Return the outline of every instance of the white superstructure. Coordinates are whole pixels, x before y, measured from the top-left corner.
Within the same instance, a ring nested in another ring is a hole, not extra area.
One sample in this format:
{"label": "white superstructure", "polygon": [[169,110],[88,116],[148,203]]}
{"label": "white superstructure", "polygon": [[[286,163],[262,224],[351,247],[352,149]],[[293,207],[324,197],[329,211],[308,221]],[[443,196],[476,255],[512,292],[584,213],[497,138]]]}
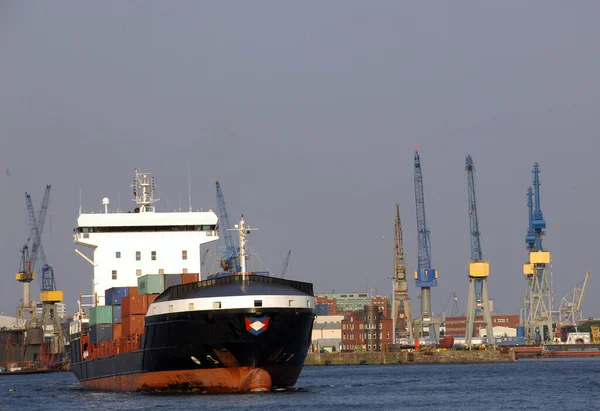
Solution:
{"label": "white superstructure", "polygon": [[158,200],[154,198],[154,180],[150,173],[136,171],[133,186],[133,200],[138,204],[134,212],[120,213],[109,213],[109,198],[103,198],[104,213],[83,213],[79,215],[74,237],[75,243],[93,249],[93,259],[84,258],[94,266],[93,293],[97,296],[99,305],[104,305],[104,290],[114,287],[137,286],[137,277],[148,274],[167,274],[196,273],[200,274],[200,245],[218,239],[217,216],[212,210],[205,212],[156,212],[152,204]]}

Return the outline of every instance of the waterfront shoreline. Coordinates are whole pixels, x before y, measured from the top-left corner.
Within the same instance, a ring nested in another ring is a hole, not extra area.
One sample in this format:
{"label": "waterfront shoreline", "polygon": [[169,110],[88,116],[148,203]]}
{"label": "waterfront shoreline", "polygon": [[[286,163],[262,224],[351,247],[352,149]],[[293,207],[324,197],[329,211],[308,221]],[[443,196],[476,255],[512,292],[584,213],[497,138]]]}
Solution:
{"label": "waterfront shoreline", "polygon": [[339,352],[333,353],[308,353],[304,366],[347,365],[374,365],[397,364],[459,364],[482,363],[503,363],[516,362],[514,350],[448,350],[412,351],[405,350],[397,352],[372,352],[350,353]]}

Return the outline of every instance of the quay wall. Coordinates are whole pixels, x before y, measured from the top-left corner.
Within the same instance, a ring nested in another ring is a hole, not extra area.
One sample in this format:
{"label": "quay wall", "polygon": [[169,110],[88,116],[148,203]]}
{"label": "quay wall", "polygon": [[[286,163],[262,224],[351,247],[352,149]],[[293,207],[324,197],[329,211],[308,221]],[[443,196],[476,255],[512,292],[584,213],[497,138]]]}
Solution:
{"label": "quay wall", "polygon": [[369,364],[373,365],[392,364],[448,364],[481,363],[497,363],[516,362],[515,353],[511,350],[454,350],[422,351],[418,352],[405,350],[398,352],[362,352],[346,353],[342,352],[330,353],[309,353],[305,361],[305,366],[314,365],[354,365]]}

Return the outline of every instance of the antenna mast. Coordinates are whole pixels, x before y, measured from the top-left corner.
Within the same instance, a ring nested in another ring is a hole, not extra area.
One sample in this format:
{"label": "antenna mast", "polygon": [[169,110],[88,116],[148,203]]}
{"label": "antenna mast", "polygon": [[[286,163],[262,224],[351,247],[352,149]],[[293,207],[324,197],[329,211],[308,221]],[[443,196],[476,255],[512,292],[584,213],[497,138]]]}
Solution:
{"label": "antenna mast", "polygon": [[132,186],[132,200],[138,204],[140,213],[147,212],[154,212],[155,208],[152,204],[160,200],[159,198],[155,198],[154,194],[156,186],[154,178],[150,172],[139,172],[136,168]]}
{"label": "antenna mast", "polygon": [[188,164],[188,192],[189,208],[189,212],[192,212],[191,192],[191,165]]}

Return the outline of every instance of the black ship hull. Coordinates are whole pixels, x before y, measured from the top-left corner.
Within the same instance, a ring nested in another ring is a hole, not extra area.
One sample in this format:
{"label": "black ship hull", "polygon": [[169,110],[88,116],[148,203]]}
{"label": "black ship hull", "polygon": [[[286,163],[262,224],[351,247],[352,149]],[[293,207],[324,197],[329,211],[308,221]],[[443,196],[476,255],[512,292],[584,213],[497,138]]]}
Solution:
{"label": "black ship hull", "polygon": [[[71,341],[72,370],[85,388],[102,390],[135,391],[150,391],[195,390],[203,392],[238,392],[267,390],[294,386],[302,368],[310,345],[312,328],[315,314],[314,308],[306,307],[260,307],[163,313],[156,315],[147,315],[144,334],[140,335],[139,349],[91,359],[83,359],[86,350],[84,337]],[[194,296],[219,295],[220,290],[228,294],[227,287],[219,287],[219,283],[239,285],[238,280],[216,279],[210,287],[166,291],[155,301],[166,303],[177,301],[186,305]],[[273,286],[273,281],[284,288],[281,292],[289,295],[289,287],[280,279],[259,279],[259,283]],[[274,297],[278,287],[257,289],[256,283],[252,291],[266,293]],[[312,285],[309,293],[301,295],[312,298]]]}

